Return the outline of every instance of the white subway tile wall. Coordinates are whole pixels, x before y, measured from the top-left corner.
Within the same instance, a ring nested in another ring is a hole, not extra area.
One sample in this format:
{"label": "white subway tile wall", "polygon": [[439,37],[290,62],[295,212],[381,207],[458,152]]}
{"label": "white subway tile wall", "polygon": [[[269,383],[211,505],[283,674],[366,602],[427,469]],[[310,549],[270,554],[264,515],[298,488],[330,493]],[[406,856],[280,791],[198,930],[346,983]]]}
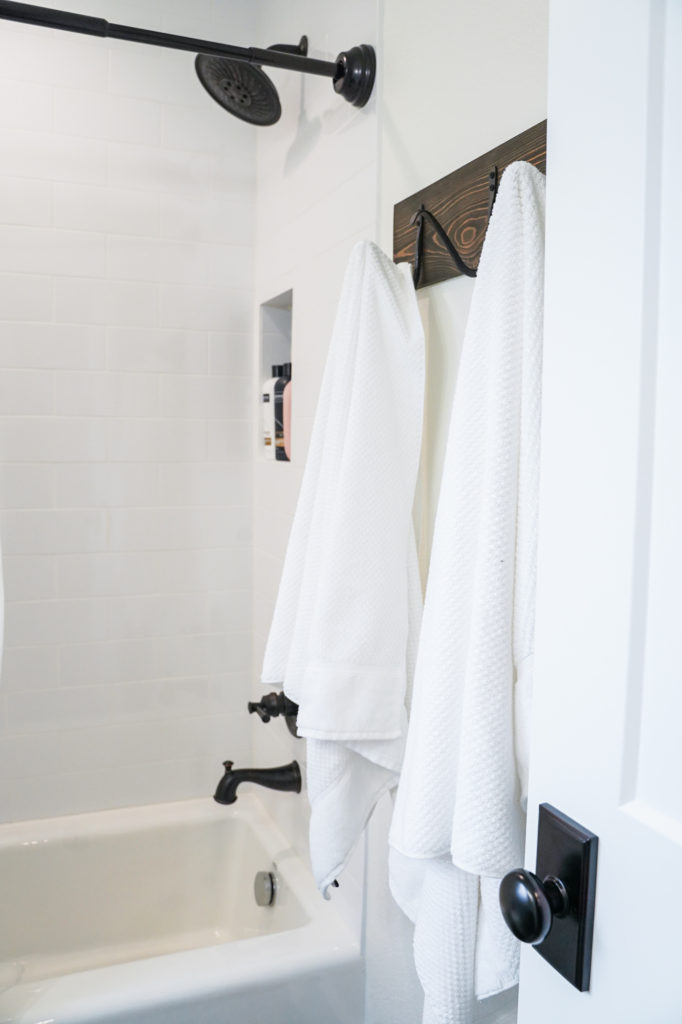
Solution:
{"label": "white subway tile wall", "polygon": [[[0,22],[0,526],[7,605],[0,701],[0,820],[14,820],[210,794],[227,756],[238,762],[250,757],[244,706],[250,694],[252,658],[252,472],[254,404],[252,396],[254,190],[256,131],[217,108],[195,78],[192,55]],[[240,3],[237,15],[210,0],[177,3],[173,0],[70,0],[69,9],[148,27],[251,44],[257,38],[251,5]]]}

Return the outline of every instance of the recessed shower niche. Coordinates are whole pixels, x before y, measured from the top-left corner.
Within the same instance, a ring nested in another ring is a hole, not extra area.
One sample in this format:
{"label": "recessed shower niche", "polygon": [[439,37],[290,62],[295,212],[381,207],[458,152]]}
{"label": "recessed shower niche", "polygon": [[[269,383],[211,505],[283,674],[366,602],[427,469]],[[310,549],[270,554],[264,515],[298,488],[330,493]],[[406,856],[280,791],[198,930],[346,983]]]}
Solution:
{"label": "recessed shower niche", "polygon": [[260,409],[258,450],[262,459],[280,462],[289,462],[291,458],[292,342],[292,321],[293,291],[289,290],[260,305],[260,333],[259,390]]}

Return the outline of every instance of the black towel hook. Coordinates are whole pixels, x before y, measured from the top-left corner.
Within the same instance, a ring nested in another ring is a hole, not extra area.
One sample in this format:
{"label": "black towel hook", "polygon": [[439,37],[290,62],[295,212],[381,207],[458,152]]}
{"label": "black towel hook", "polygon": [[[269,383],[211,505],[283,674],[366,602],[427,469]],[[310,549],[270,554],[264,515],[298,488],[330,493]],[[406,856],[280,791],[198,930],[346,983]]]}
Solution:
{"label": "black towel hook", "polygon": [[[426,217],[433,226],[438,236],[461,274],[472,278],[477,276],[477,270],[467,265],[437,219],[422,203],[420,207],[413,215],[410,220],[410,225],[417,225],[417,233],[414,265],[413,270],[413,281],[415,288],[418,287],[423,265],[423,253],[424,221]],[[498,170],[495,164],[491,169],[488,176],[488,222],[492,211],[497,194],[498,180]]]}
{"label": "black towel hook", "polygon": [[411,225],[417,224],[417,235],[415,257],[413,272],[413,281],[415,288],[418,286],[421,275],[423,263],[423,251],[424,219],[428,218],[460,273],[469,277],[475,277],[477,273],[476,269],[472,268],[465,264],[456,248],[435,216],[422,204],[409,221]]}

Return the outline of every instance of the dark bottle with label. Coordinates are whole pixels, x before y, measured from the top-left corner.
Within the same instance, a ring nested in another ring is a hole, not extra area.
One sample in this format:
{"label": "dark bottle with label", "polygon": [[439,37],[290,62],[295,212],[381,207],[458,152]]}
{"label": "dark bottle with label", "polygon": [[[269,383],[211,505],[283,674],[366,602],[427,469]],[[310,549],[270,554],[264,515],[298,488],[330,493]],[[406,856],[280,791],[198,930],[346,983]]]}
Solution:
{"label": "dark bottle with label", "polygon": [[[289,379],[284,389],[283,396],[283,416],[284,438],[284,449],[288,460],[291,461],[291,414],[292,392],[292,381]],[[291,378],[291,363],[289,363],[289,376]]]}
{"label": "dark bottle with label", "polygon": [[281,368],[282,374],[276,381],[274,387],[274,416],[275,438],[275,456],[277,461],[290,461],[285,449],[284,426],[284,391],[291,378],[291,363],[287,363]]}

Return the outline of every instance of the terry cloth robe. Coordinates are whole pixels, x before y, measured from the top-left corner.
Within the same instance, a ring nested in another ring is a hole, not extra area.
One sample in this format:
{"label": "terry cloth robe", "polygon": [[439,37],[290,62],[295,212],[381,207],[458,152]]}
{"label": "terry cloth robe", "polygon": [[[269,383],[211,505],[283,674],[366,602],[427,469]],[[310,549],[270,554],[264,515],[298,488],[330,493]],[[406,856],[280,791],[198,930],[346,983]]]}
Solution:
{"label": "terry cloth robe", "polygon": [[515,985],[518,977],[518,944],[502,921],[497,894],[500,877],[523,862],[528,719],[531,692],[535,597],[542,353],[545,178],[529,164],[514,163],[504,173],[481,256],[457,380],[437,514],[418,655],[406,753],[391,828],[391,889],[398,903],[415,924],[415,962],[425,993],[424,1021],[433,1024],[472,1024],[475,1000]]}
{"label": "terry cloth robe", "polygon": [[424,380],[424,339],[408,266],[395,266],[374,243],[362,242],[353,249],[347,269],[325,369],[308,457],[288,546],[262,672],[262,682],[280,687],[299,705],[298,732],[307,739],[307,788],[311,806],[310,847],[314,876],[323,895],[343,869],[380,795],[397,784],[406,733],[405,699],[414,659],[422,602],[411,513],[421,445]]}

